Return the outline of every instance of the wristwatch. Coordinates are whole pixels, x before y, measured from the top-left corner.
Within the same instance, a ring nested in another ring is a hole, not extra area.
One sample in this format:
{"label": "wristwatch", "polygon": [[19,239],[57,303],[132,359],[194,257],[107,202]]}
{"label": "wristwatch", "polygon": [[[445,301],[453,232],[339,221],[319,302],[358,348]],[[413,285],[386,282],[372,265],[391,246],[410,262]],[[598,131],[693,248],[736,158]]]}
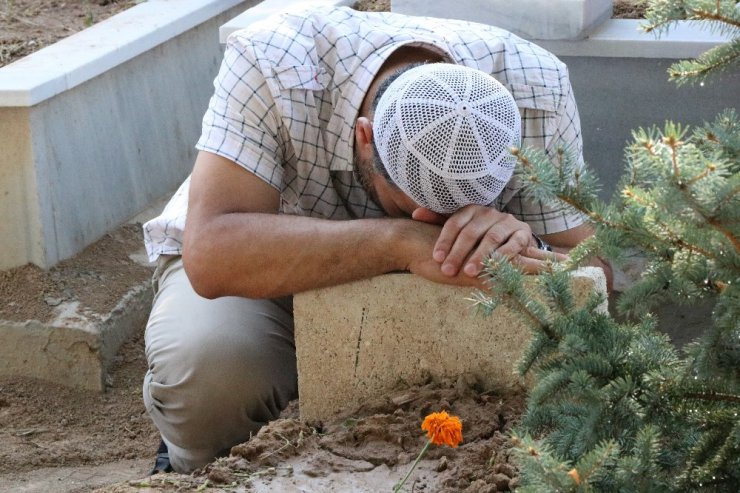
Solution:
{"label": "wristwatch", "polygon": [[553,251],[551,246],[535,234],[533,232],[532,235],[536,243],[538,248],[545,251],[551,252]]}

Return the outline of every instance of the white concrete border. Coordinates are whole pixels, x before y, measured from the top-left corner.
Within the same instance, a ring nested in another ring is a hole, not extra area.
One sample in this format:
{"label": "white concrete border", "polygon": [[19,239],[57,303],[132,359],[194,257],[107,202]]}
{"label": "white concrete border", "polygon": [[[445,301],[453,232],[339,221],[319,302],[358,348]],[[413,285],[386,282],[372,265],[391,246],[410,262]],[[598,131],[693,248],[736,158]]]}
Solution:
{"label": "white concrete border", "polygon": [[497,26],[527,39],[568,40],[582,39],[587,36],[597,27],[612,16],[613,0],[454,0],[391,0],[391,10],[402,14],[456,19],[475,22]]}
{"label": "white concrete border", "polygon": [[83,83],[186,31],[244,1],[242,0],[148,0],[0,69],[0,107],[23,107],[32,106]]}
{"label": "white concrete border", "polygon": [[70,257],[166,193],[175,189],[190,172],[195,156],[194,144],[200,133],[200,123],[212,91],[212,82],[220,65],[223,50],[218,40],[219,26],[255,4],[259,0],[149,0],[0,69],[0,216],[8,219],[0,222],[0,269],[10,268],[31,262],[46,269]]}
{"label": "white concrete border", "polygon": [[716,45],[729,41],[729,37],[710,32],[707,27],[693,21],[680,21],[661,34],[659,39],[656,34],[644,32],[640,27],[645,21],[633,19],[610,19],[594,30],[593,34],[582,40],[573,41],[553,40],[533,40],[534,42],[559,56],[582,56],[632,58],[657,58],[674,59],[693,58]]}

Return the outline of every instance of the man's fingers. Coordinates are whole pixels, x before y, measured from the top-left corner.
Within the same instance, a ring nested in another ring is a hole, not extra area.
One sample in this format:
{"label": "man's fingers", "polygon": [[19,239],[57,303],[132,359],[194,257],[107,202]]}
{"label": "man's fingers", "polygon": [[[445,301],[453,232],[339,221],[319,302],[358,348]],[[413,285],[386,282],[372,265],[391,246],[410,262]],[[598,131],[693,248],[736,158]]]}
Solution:
{"label": "man's fingers", "polygon": [[475,265],[479,264],[483,257],[496,249],[504,238],[499,239],[498,232],[492,231],[490,223],[480,218],[475,218],[465,225],[458,233],[442,265],[442,271],[448,275],[455,275],[465,266],[465,274],[474,277],[478,271],[466,270],[469,264]]}
{"label": "man's fingers", "polygon": [[568,256],[554,252],[550,252],[533,247],[528,247],[524,254],[517,255],[511,259],[512,263],[522,268],[523,272],[527,274],[537,274],[549,270],[552,262],[556,262],[566,260]]}
{"label": "man's fingers", "polygon": [[[447,219],[438,238],[433,250],[433,259],[438,262],[443,264],[443,272],[447,275],[456,275],[463,259],[468,256],[474,245],[471,245],[468,251],[458,255],[459,259],[455,257],[450,258],[454,248],[461,249],[460,236],[464,230],[468,228],[470,223],[474,217],[473,210],[469,208],[464,208],[454,214]],[[473,231],[468,231],[465,235],[469,237]],[[468,239],[462,239],[463,242],[468,242]]]}
{"label": "man's fingers", "polygon": [[[483,238],[473,253],[466,259],[463,269],[464,273],[469,276],[477,276],[482,269],[482,264],[483,260],[494,252],[494,251],[509,258],[517,254],[522,250],[523,246],[513,246],[519,243],[516,232],[508,238],[500,238],[493,234],[489,231]],[[503,247],[508,245],[508,250],[501,252]]]}
{"label": "man's fingers", "polygon": [[540,249],[536,247],[530,246],[523,251],[523,256],[535,259],[542,260],[548,260],[557,262],[564,261],[568,259],[567,255],[561,253],[548,251]]}
{"label": "man's fingers", "polygon": [[434,212],[434,211],[421,207],[419,207],[412,212],[412,219],[430,224],[439,225],[443,225],[447,221],[448,216]]}
{"label": "man's fingers", "polygon": [[538,274],[545,271],[549,269],[549,265],[546,261],[525,256],[518,255],[511,259],[512,263],[522,268],[523,272],[527,274]]}
{"label": "man's fingers", "polygon": [[496,252],[502,255],[510,258],[521,253],[525,253],[525,251],[533,242],[532,235],[528,230],[518,229],[512,233],[509,237],[496,248]]}
{"label": "man's fingers", "polygon": [[499,238],[493,231],[489,231],[484,237],[475,251],[466,262],[463,269],[466,274],[470,276],[477,276],[482,269],[482,261],[494,251],[510,259],[523,252],[533,243],[532,236],[528,229],[516,229],[506,238]]}
{"label": "man's fingers", "polygon": [[[549,269],[551,263],[564,261],[568,259],[568,256],[557,252],[550,252],[534,247],[528,247],[520,254],[509,257],[509,261],[513,264],[520,267],[525,274],[538,274]],[[465,272],[467,275],[467,268]]]}
{"label": "man's fingers", "polygon": [[530,260],[544,261],[549,260],[557,261],[564,260],[565,256],[539,250],[535,247],[530,227],[510,215],[483,206],[468,206],[445,218],[445,217],[423,208],[416,209],[412,215],[413,219],[434,224],[443,224],[442,229],[433,249],[432,256],[433,260],[441,264],[441,272],[447,276],[456,276],[462,274],[472,277],[477,277],[481,271],[483,259],[495,251],[511,259],[520,256],[531,259],[523,261],[522,266],[529,271],[538,272],[543,268],[541,264]]}

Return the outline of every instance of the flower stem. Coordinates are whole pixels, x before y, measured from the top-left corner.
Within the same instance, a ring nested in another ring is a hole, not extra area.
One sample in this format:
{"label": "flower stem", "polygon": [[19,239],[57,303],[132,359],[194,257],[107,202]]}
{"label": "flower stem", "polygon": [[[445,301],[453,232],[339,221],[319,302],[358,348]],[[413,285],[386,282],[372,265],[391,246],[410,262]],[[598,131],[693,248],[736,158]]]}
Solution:
{"label": "flower stem", "polygon": [[413,471],[424,455],[432,443],[432,441],[428,440],[424,447],[420,452],[415,461],[404,478],[393,488],[393,493],[398,493],[402,487],[408,479]]}

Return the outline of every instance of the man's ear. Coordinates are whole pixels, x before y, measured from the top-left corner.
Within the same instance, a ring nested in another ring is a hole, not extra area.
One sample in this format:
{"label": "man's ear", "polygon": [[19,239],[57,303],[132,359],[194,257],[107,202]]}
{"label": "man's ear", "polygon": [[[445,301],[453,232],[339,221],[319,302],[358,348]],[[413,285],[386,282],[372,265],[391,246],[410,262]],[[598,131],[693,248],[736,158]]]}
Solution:
{"label": "man's ear", "polygon": [[358,155],[366,157],[368,156],[372,156],[373,151],[372,147],[373,143],[373,134],[372,125],[369,119],[365,117],[358,117],[355,128],[355,136]]}

